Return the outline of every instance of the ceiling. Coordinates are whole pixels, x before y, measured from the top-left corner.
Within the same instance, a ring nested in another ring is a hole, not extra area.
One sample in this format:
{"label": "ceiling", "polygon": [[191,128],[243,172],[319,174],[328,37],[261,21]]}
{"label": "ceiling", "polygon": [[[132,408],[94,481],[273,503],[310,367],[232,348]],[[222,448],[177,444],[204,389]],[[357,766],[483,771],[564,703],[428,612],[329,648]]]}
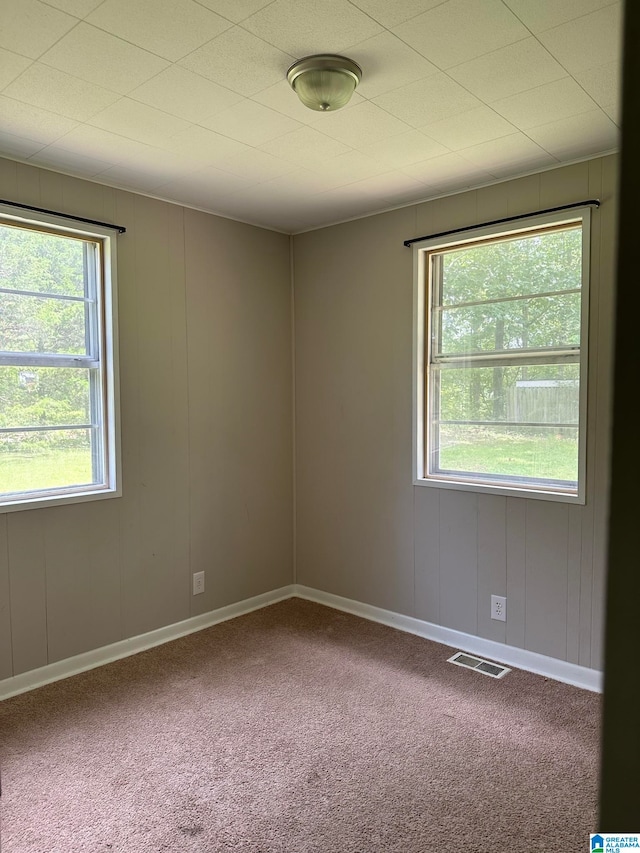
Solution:
{"label": "ceiling", "polygon": [[[4,0],[0,5],[0,155],[292,233],[614,150],[617,145],[622,2],[607,0],[49,0]],[[363,79],[348,107],[334,113],[316,113],[302,106],[284,78],[293,60],[319,52],[344,53],[362,65]]]}

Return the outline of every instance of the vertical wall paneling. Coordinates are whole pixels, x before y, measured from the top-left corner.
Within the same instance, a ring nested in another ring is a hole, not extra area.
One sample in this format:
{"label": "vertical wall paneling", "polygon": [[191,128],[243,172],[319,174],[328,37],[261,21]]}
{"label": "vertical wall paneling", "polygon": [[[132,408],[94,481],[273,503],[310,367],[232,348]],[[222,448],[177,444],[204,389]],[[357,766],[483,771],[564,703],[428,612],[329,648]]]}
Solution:
{"label": "vertical wall paneling", "polygon": [[[506,515],[506,498],[500,496],[478,495],[478,635],[499,642],[506,642],[506,623],[491,619],[490,609],[491,595],[507,596]],[[507,618],[509,618],[509,606],[507,602]]]}
{"label": "vertical wall paneling", "polygon": [[[588,666],[598,658],[602,587],[602,545],[606,528],[607,416],[609,401],[602,389],[608,381],[611,314],[602,282],[614,252],[613,186],[618,159],[609,157],[562,167],[416,205],[403,223],[403,239],[595,197],[603,199],[602,208],[593,215],[591,344],[592,354],[589,384],[587,504],[582,506],[515,497],[501,498],[451,490],[414,487],[413,512],[414,598],[399,612]],[[404,510],[402,479],[389,479],[392,469],[402,472],[406,461],[397,438],[390,441],[384,412],[394,410],[394,435],[407,435],[411,425],[411,405],[401,406],[411,371],[402,347],[411,339],[412,319],[404,301],[404,284],[412,277],[390,239],[398,223],[396,211],[294,237],[296,315],[297,545],[299,582],[395,610],[407,592],[404,560],[387,560],[386,578],[375,553],[385,549],[392,557],[387,531],[393,531]],[[507,594],[507,623],[490,620],[490,594]],[[395,300],[380,300],[382,276],[396,280]],[[378,483],[369,460],[382,460],[388,474]],[[394,349],[401,357],[389,361]]]}
{"label": "vertical wall paneling", "polygon": [[591,197],[589,187],[589,162],[583,162],[564,167],[560,170],[550,170],[540,174],[540,205],[543,209],[567,203],[567,199],[580,201]]}
{"label": "vertical wall paneling", "polygon": [[17,172],[19,164],[14,161],[0,158],[0,188],[2,192],[2,197],[10,201],[18,201],[18,183]]}
{"label": "vertical wall paneling", "polygon": [[506,522],[507,526],[506,537],[507,571],[507,607],[506,638],[507,644],[522,648],[525,648],[526,588],[526,517],[527,501],[513,497],[508,497],[506,508]]}
{"label": "vertical wall paneling", "polygon": [[116,207],[117,222],[123,224],[128,230],[118,238],[118,316],[119,338],[121,443],[122,465],[122,496],[118,501],[120,515],[121,617],[121,632],[123,637],[134,635],[141,620],[137,612],[139,601],[134,605],[128,597],[139,571],[143,542],[139,534],[141,528],[140,511],[140,445],[142,441],[142,415],[139,404],[140,373],[138,352],[139,348],[139,331],[136,264],[138,249],[136,241],[137,234],[135,196],[129,193],[118,193]]}
{"label": "vertical wall paneling", "polygon": [[526,517],[526,560],[525,647],[529,650],[561,659],[566,659],[567,641],[567,624],[568,518],[568,505],[538,500],[527,502]]}
{"label": "vertical wall paneling", "polygon": [[114,499],[48,508],[41,511],[43,520],[43,542],[46,555],[46,589],[48,656],[49,663],[113,643],[120,639],[120,581],[119,516],[117,503]]}
{"label": "vertical wall paneling", "polygon": [[14,675],[48,664],[47,641],[46,579],[45,569],[44,524],[42,510],[13,512],[7,515],[7,528],[12,637],[13,667]]}
{"label": "vertical wall paneling", "polygon": [[508,206],[508,216],[532,213],[541,208],[540,192],[541,180],[541,174],[535,174],[511,181],[506,182],[505,188],[507,192]]}
{"label": "vertical wall paneling", "polygon": [[192,615],[281,586],[291,580],[291,380],[289,250],[288,237],[189,210],[185,211],[187,304],[189,435],[191,466],[191,571],[206,571],[205,593],[191,599]]}
{"label": "vertical wall paneling", "polygon": [[[135,291],[137,327],[137,367],[139,374],[136,403],[141,413],[137,449],[138,476],[134,485],[138,496],[137,511],[139,528],[134,534],[141,539],[136,562],[130,562],[123,580],[125,634],[138,634],[185,619],[189,615],[184,593],[188,585],[188,568],[184,562],[187,531],[184,524],[176,528],[176,509],[183,506],[188,499],[183,478],[175,476],[177,464],[184,463],[187,415],[183,390],[187,379],[186,360],[181,346],[182,364],[174,364],[173,334],[175,302],[171,291],[184,287],[182,277],[177,282],[172,278],[170,206],[138,195],[135,199],[135,227],[132,232],[135,242]],[[184,336],[184,325],[178,316],[178,327]]]}
{"label": "vertical wall paneling", "polygon": [[440,622],[440,490],[428,488],[414,488],[414,530],[415,552],[415,615],[419,618],[436,624]]}
{"label": "vertical wall paneling", "polygon": [[440,610],[441,623],[447,627],[473,634],[477,634],[478,588],[478,557],[477,538],[478,516],[478,495],[471,492],[443,490],[440,496]]}
{"label": "vertical wall paneling", "polygon": [[63,193],[64,176],[58,173],[42,170],[40,174],[40,198],[42,207],[56,211],[62,211],[64,206]]}
{"label": "vertical wall paneling", "polygon": [[41,206],[40,179],[40,171],[26,164],[16,163],[17,181],[17,190],[20,196],[19,202],[35,206]]}
{"label": "vertical wall paneling", "polygon": [[399,612],[414,613],[414,564],[413,497],[411,470],[411,404],[412,253],[402,244],[415,227],[415,209],[407,208],[303,235],[294,239],[296,298],[296,394],[297,566],[299,582]]}
{"label": "vertical wall paneling", "polygon": [[506,189],[504,183],[501,183],[481,188],[477,192],[477,223],[496,220],[508,216],[508,202]]}
{"label": "vertical wall paneling", "polygon": [[[19,673],[187,618],[190,614],[240,600],[291,583],[292,500],[291,485],[291,318],[288,237],[202,213],[197,214],[172,205],[0,158],[0,196],[22,203],[39,204],[65,213],[123,224],[128,229],[118,240],[118,306],[123,497],[0,515],[0,678]],[[196,557],[206,563],[208,593],[191,611],[190,514],[197,511],[199,531],[206,531],[205,547]],[[188,288],[184,241],[202,253],[190,270],[195,279]],[[190,392],[194,398],[199,441],[190,453]],[[187,312],[192,320],[195,347],[188,349]]]}
{"label": "vertical wall paneling", "polygon": [[598,669],[602,666],[603,652],[603,628],[607,542],[607,514],[609,487],[609,458],[611,419],[612,352],[615,302],[614,283],[616,257],[617,173],[615,161],[609,157],[602,160],[602,203],[608,207],[607,215],[600,216],[600,265],[598,312],[596,338],[598,342],[597,361],[596,425],[598,452],[594,460],[595,472],[595,503],[593,579],[591,630],[591,665]]}
{"label": "vertical wall paneling", "polygon": [[[585,666],[592,666],[592,620],[594,553],[594,532],[597,521],[596,512],[596,450],[599,456],[599,443],[602,438],[597,429],[598,361],[600,357],[600,342],[598,338],[598,322],[601,293],[601,225],[603,216],[611,215],[612,204],[605,204],[598,210],[593,212],[591,228],[591,272],[590,295],[589,344],[588,409],[587,428],[587,488],[586,503],[582,512],[582,534],[579,632],[579,664]],[[602,199],[602,160],[588,162],[588,196]]]}
{"label": "vertical wall paneling", "polygon": [[578,665],[580,656],[579,650],[580,644],[580,601],[582,550],[582,528],[583,508],[572,504],[568,509],[568,540],[567,595],[567,660]]}
{"label": "vertical wall paneling", "polygon": [[11,638],[11,621],[9,575],[7,529],[7,516],[0,515],[0,680],[11,676],[13,672]]}

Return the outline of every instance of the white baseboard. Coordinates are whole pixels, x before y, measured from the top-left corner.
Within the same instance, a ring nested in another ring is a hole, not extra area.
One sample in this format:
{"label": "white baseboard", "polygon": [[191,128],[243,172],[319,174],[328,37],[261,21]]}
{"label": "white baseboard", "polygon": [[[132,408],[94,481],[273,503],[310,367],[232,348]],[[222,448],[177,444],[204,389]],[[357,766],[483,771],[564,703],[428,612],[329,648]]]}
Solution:
{"label": "white baseboard", "polygon": [[305,599],[407,632],[500,663],[541,675],[595,692],[602,692],[603,674],[599,671],[512,646],[493,641],[448,628],[301,585],[294,584],[293,595]]}
{"label": "white baseboard", "polygon": [[16,695],[126,657],[292,597],[299,597],[447,645],[510,666],[525,670],[596,692],[602,692],[602,672],[526,650],[492,641],[298,584],[293,584],[174,624],[14,676],[0,681],[0,701]]}
{"label": "white baseboard", "polygon": [[84,653],[0,681],[0,701],[10,697],[132,655],[201,630],[221,622],[229,620],[291,597],[293,593],[293,585],[289,585],[209,612],[204,614]]}

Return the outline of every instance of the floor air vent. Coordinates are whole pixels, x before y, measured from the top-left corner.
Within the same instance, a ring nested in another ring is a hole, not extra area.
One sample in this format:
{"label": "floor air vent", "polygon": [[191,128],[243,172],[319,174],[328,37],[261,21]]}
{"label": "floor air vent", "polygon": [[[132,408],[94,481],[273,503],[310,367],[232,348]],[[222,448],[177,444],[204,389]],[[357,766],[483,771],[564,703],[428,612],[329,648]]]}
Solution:
{"label": "floor air vent", "polygon": [[457,652],[447,661],[463,667],[468,668],[489,676],[493,678],[501,678],[511,671],[509,668],[490,662],[462,652]]}

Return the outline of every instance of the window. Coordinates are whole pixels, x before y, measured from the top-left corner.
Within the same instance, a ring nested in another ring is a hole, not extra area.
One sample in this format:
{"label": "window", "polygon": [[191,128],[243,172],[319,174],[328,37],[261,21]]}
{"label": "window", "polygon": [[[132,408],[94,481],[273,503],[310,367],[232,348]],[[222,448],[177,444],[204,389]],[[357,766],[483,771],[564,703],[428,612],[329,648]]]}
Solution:
{"label": "window", "polygon": [[582,208],[562,218],[547,214],[494,227],[414,243],[416,340],[414,388],[415,414],[415,483],[584,503],[589,225],[589,208]]}
{"label": "window", "polygon": [[49,216],[23,218],[8,208],[0,208],[0,508],[9,510],[118,495],[117,458],[118,443],[115,326],[115,231],[92,225],[90,231],[79,230],[75,223]]}

